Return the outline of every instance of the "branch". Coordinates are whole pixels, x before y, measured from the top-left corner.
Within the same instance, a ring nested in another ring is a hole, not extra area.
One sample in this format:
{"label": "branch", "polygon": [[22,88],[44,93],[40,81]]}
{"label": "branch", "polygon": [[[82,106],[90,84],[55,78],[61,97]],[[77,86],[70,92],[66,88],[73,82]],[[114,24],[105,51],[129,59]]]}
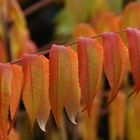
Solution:
{"label": "branch", "polygon": [[[37,55],[45,55],[48,54],[50,52],[50,49],[49,49],[36,53]],[[10,64],[21,64],[22,61],[22,58],[13,61],[15,61],[9,62]],[[77,44],[77,40],[75,41],[64,44],[63,44],[64,46],[73,46],[74,45]],[[95,39],[94,38],[99,38],[102,37],[102,33],[95,36],[93,36],[89,38]],[[126,32],[126,29],[124,29],[119,31],[116,31],[112,33],[120,34],[119,33]],[[140,27],[135,27],[135,28],[140,29]],[[133,27],[134,28],[134,27]]]}
{"label": "branch", "polygon": [[32,5],[26,9],[24,11],[25,16],[28,16],[42,8],[46,7],[48,5],[53,2],[55,1],[52,0],[42,0]]}

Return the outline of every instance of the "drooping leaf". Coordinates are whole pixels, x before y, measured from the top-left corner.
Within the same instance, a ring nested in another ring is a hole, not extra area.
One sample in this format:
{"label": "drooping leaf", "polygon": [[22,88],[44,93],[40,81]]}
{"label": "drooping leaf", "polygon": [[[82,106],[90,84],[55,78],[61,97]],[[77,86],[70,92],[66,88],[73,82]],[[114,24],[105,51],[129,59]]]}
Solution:
{"label": "drooping leaf", "polygon": [[112,102],[112,101],[117,95],[119,89],[122,83],[124,76],[124,75],[126,71],[128,59],[128,51],[118,34],[112,33],[107,33],[107,32],[102,34],[103,39],[104,57],[104,68],[106,76],[109,82],[109,84],[111,88],[111,92],[109,96],[108,103],[108,104]]}
{"label": "drooping leaf", "polygon": [[70,119],[74,124],[76,124],[75,119],[79,109],[80,103],[80,94],[81,96],[80,91],[79,79],[78,74],[78,57],[76,53],[76,52],[69,47],[66,48],[68,49],[70,56],[70,72],[69,87],[67,93],[68,91],[68,93],[65,103],[66,112],[67,112]]}
{"label": "drooping leaf", "polygon": [[21,66],[16,65],[12,65],[12,71],[13,75],[12,80],[12,92],[10,98],[10,108],[11,118],[13,119],[17,111],[20,101],[21,95],[22,85],[22,81],[23,75]]}
{"label": "drooping leaf", "polygon": [[9,98],[11,94],[12,78],[12,69],[10,65],[11,64],[0,64],[0,139],[4,139],[6,136],[8,124],[8,119],[9,103]]}
{"label": "drooping leaf", "polygon": [[79,72],[80,82],[81,92],[83,96],[89,116],[91,116],[90,115],[92,108],[92,103],[95,96],[99,91],[100,81],[101,81],[103,65],[103,49],[101,45],[100,45],[96,39],[93,39],[81,37],[78,41],[78,50],[79,68]]}
{"label": "drooping leaf", "polygon": [[140,31],[137,29],[131,28],[127,28],[126,32],[127,34],[128,46],[130,61],[131,66],[132,70],[133,78],[134,76],[135,86],[135,92],[138,93],[140,89]]}
{"label": "drooping leaf", "polygon": [[22,99],[26,109],[29,116],[31,127],[32,128],[38,112],[39,111],[40,103],[42,95],[42,87],[44,86],[43,79],[43,72],[44,74],[43,64],[40,57],[37,55],[25,55],[23,58],[23,66],[24,80],[23,84]]}
{"label": "drooping leaf", "polygon": [[53,45],[50,51],[50,69],[49,67],[50,75],[50,88],[49,92],[50,102],[52,109],[53,114],[58,127],[60,127],[62,116],[62,114],[64,106],[65,99],[67,96],[69,80],[70,72],[70,58],[68,50],[63,46],[59,45]]}
{"label": "drooping leaf", "polygon": [[43,131],[45,131],[45,127],[48,120],[51,107],[50,105],[49,98],[49,60],[42,55],[38,56],[40,57],[43,63],[43,87],[41,95],[42,96],[40,106],[39,111],[37,115],[37,120],[40,127]]}

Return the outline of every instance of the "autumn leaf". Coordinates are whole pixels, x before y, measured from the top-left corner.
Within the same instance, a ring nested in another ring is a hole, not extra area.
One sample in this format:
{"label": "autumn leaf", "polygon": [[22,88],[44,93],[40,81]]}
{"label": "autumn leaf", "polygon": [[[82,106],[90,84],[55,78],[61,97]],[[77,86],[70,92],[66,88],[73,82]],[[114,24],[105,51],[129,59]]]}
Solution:
{"label": "autumn leaf", "polygon": [[77,52],[73,52],[75,51],[71,49],[73,48],[67,47],[68,50],[70,55],[70,72],[68,93],[65,103],[66,112],[67,112],[70,119],[74,124],[76,124],[75,119],[77,114],[79,110],[80,102],[80,90],[78,70],[78,57],[76,53]]}
{"label": "autumn leaf", "polygon": [[68,48],[67,50],[64,46],[58,45],[53,45],[51,49],[50,50],[50,62],[49,60],[50,68],[49,67],[50,75],[50,90],[49,94],[50,102],[52,109],[53,114],[57,125],[59,128],[61,123],[62,118],[62,114],[64,106],[64,103],[67,96],[69,80],[70,72],[70,58]]}
{"label": "autumn leaf", "polygon": [[120,24],[120,17],[115,15],[113,12],[105,12],[107,13],[103,13],[99,15],[96,15],[98,16],[94,19],[93,20],[93,24],[95,21],[95,29],[97,33],[101,33],[105,31],[107,32],[108,31],[115,31],[119,30]]}
{"label": "autumn leaf", "polygon": [[8,119],[9,103],[9,98],[11,94],[12,80],[12,69],[10,65],[11,64],[0,64],[0,139],[4,139],[6,136],[8,124]]}
{"label": "autumn leaf", "polygon": [[127,28],[126,32],[127,36],[128,44],[129,55],[131,67],[132,69],[132,73],[134,78],[135,84],[135,92],[138,93],[140,89],[140,31],[138,29],[132,28]]}
{"label": "autumn leaf", "polygon": [[40,127],[43,131],[45,131],[45,127],[49,117],[51,106],[50,107],[49,96],[49,60],[42,55],[38,56],[40,57],[43,63],[43,89],[41,94],[42,98],[41,99],[39,111],[37,115],[37,120]]}
{"label": "autumn leaf", "polygon": [[91,37],[97,34],[95,33],[94,29],[90,26],[90,24],[81,23],[77,25],[74,30],[73,35],[73,37],[76,41],[79,37],[83,37],[81,36],[86,37]]}
{"label": "autumn leaf", "polygon": [[81,38],[78,39],[78,50],[79,68],[79,72],[80,82],[81,92],[84,99],[89,116],[91,116],[90,115],[92,108],[92,103],[94,98],[99,91],[99,88],[101,80],[102,75],[103,63],[103,49],[101,45],[100,45],[96,39],[93,39],[81,37]]}
{"label": "autumn leaf", "polygon": [[[82,23],[78,24],[74,29],[73,36],[74,40],[76,40],[80,37],[91,37],[96,35],[96,33],[92,27],[88,24]],[[71,47],[76,51],[77,51],[77,45],[76,43],[74,46]]]}
{"label": "autumn leaf", "polygon": [[15,64],[16,65],[11,65],[12,67],[12,71],[13,75],[12,80],[12,92],[10,96],[10,108],[11,118],[13,119],[16,113],[20,102],[21,94],[22,86],[22,82],[23,74],[21,66],[19,66]]}
{"label": "autumn leaf", "polygon": [[27,112],[29,116],[31,127],[32,128],[34,124],[35,119],[40,107],[40,103],[42,95],[42,89],[44,85],[43,80],[43,72],[44,74],[43,64],[41,58],[37,55],[25,55],[23,58],[23,66],[24,80],[23,84],[22,99],[25,106]]}
{"label": "autumn leaf", "polygon": [[112,103],[109,107],[109,131],[110,139],[113,140],[119,138],[117,139],[123,140],[125,136],[125,118],[126,102],[126,97],[125,93],[124,93],[121,91],[120,90],[118,94]]}
{"label": "autumn leaf", "polygon": [[124,9],[123,14],[122,12],[121,23],[121,29],[123,29],[129,27],[139,27],[140,25],[140,15],[136,13],[139,13],[140,11],[140,3],[138,2],[132,2],[128,4],[127,4],[125,8]]}
{"label": "autumn leaf", "polygon": [[37,49],[36,45],[32,42],[30,38],[30,34],[27,28],[26,27],[26,21],[24,17],[24,15],[17,1],[13,0],[12,0],[10,1],[9,2],[9,11],[8,16],[11,18],[9,19],[15,23],[11,26],[10,31],[10,37],[9,35],[11,49],[12,57],[14,58],[18,58],[22,56],[26,53],[35,53]]}
{"label": "autumn leaf", "polygon": [[10,18],[12,18],[10,19],[14,21],[14,26],[15,26],[20,30],[20,34],[22,31],[23,33],[26,28],[26,20],[25,20],[23,11],[22,11],[18,2],[14,0],[10,0],[12,1],[9,1],[9,13],[8,13]]}
{"label": "autumn leaf", "polygon": [[104,68],[106,76],[109,82],[109,84],[111,88],[111,92],[109,96],[108,103],[109,105],[117,95],[118,92],[121,85],[123,81],[124,75],[126,71],[128,59],[128,51],[118,34],[111,32],[113,33],[108,33],[106,32],[102,34],[103,41],[104,55]]}
{"label": "autumn leaf", "polygon": [[8,140],[20,140],[20,138],[18,132],[13,128],[10,133],[8,137]]}

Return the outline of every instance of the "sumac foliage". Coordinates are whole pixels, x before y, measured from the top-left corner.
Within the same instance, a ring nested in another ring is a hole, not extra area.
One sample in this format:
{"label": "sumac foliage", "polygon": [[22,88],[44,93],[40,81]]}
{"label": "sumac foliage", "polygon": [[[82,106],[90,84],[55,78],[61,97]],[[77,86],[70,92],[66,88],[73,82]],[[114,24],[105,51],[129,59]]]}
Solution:
{"label": "sumac foliage", "polygon": [[6,133],[8,128],[8,107],[10,107],[11,119],[15,117],[19,104],[21,96],[30,119],[31,129],[33,126],[36,119],[41,129],[45,132],[45,128],[51,109],[57,125],[59,128],[61,125],[62,115],[64,107],[71,121],[76,124],[75,120],[77,115],[80,110],[80,103],[87,111],[89,116],[90,116],[94,107],[94,98],[100,91],[103,69],[105,73],[111,89],[108,95],[108,103],[110,103],[115,99],[122,84],[128,63],[128,57],[132,68],[132,73],[134,77],[135,83],[135,90],[136,94],[140,89],[139,72],[139,68],[140,32],[138,29],[132,28],[127,28],[126,33],[128,41],[128,49],[124,44],[120,37],[117,33],[109,32],[102,33],[103,44],[99,43],[97,39],[95,39],[84,37],[79,37],[77,44],[78,48],[76,53],[71,47],[60,45],[52,45],[50,51],[50,55],[49,59],[48,59],[42,55],[32,54],[28,54],[24,55],[22,61],[22,65],[12,64],[0,64],[0,109],[0,137],[6,137]]}

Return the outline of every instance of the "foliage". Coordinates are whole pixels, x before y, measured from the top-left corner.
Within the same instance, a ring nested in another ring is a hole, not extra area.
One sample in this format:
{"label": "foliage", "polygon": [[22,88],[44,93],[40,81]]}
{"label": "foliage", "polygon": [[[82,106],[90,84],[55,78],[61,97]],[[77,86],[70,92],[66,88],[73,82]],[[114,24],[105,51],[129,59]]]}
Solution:
{"label": "foliage", "polygon": [[[0,135],[0,139],[6,140],[19,139],[19,135],[24,135],[28,129],[23,132],[17,133],[13,127],[19,108],[21,99],[29,117],[30,127],[31,131],[37,122],[42,131],[47,131],[48,137],[53,140],[63,139],[67,139],[66,128],[72,126],[74,133],[72,138],[87,140],[99,139],[98,134],[98,130],[100,119],[104,114],[108,113],[109,136],[111,140],[120,139],[125,139],[126,134],[129,140],[139,139],[140,126],[139,117],[139,101],[140,79],[139,73],[140,65],[140,32],[139,28],[140,24],[140,16],[136,13],[140,12],[140,3],[129,3],[121,14],[122,6],[122,1],[104,0],[90,0],[86,1],[82,0],[66,0],[64,9],[59,14],[57,18],[58,27],[56,34],[72,34],[76,42],[63,45],[52,45],[50,50],[36,54],[28,54],[37,52],[36,46],[31,40],[24,16],[16,0],[4,1],[0,1],[0,16],[1,20],[0,25],[0,62]],[[8,46],[11,50],[11,60],[17,58],[22,57],[18,61],[14,61],[10,63],[2,63],[8,61]],[[132,74],[134,81],[134,88],[129,84],[128,73]],[[110,87],[106,92],[103,88],[105,81],[105,77],[108,82]],[[127,97],[132,91],[135,96],[134,100],[129,100]],[[56,125],[62,132],[56,130],[53,126],[55,121]],[[49,59],[42,55],[49,51]],[[23,122],[26,129],[26,118]],[[124,131],[127,125],[128,134]],[[50,129],[46,129],[51,121]],[[89,24],[79,22],[88,21]],[[4,23],[9,23],[10,20],[10,27]],[[102,101],[108,101],[104,104]],[[120,16],[116,14],[121,13]],[[9,34],[6,33],[8,29]],[[54,118],[54,121],[50,119]],[[80,4],[81,6],[77,8]]]}

